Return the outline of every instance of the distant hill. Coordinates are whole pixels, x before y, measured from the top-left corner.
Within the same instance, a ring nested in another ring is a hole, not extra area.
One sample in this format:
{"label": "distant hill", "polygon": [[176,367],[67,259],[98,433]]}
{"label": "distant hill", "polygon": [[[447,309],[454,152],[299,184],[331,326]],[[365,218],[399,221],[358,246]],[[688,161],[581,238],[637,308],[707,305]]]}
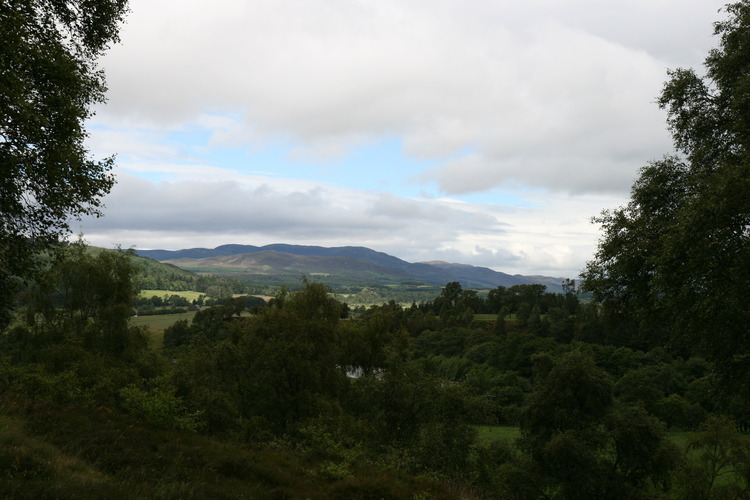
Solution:
{"label": "distant hill", "polygon": [[163,263],[170,264],[181,268],[195,270],[212,270],[230,274],[245,274],[266,275],[289,274],[297,276],[304,274],[349,276],[353,278],[368,278],[382,275],[402,281],[412,277],[407,272],[374,264],[368,261],[343,257],[315,256],[299,255],[272,250],[263,250],[257,252],[199,258],[180,258],[164,260]]}
{"label": "distant hill", "polygon": [[374,284],[395,283],[408,281],[433,285],[443,285],[452,281],[459,281],[465,288],[486,289],[501,286],[508,287],[521,284],[544,284],[549,292],[562,293],[562,278],[539,276],[510,275],[487,268],[439,261],[431,262],[410,263],[391,255],[364,247],[329,247],[277,244],[261,246],[229,244],[212,249],[196,248],[172,251],[164,250],[137,250],[139,255],[197,272],[207,272],[237,276],[246,275],[325,275],[365,282],[370,279]]}

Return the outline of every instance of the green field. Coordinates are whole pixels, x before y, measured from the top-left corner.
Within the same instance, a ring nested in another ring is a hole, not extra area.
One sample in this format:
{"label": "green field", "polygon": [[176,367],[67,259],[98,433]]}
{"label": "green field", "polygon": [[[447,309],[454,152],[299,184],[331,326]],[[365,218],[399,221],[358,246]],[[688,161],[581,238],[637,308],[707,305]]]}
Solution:
{"label": "green field", "polygon": [[689,441],[689,437],[696,433],[684,431],[670,431],[668,435],[670,440],[671,441],[676,444],[682,449],[686,449]]}
{"label": "green field", "polygon": [[495,441],[502,440],[512,443],[521,436],[519,427],[509,426],[498,426],[480,425],[474,427],[478,432],[477,439],[477,443],[481,445],[485,445]]}
{"label": "green field", "polygon": [[[180,320],[187,320],[191,322],[197,311],[191,311],[186,313],[172,314],[156,315],[134,316],[130,318],[130,324],[134,326],[145,326],[148,328],[152,346],[157,349],[161,348],[163,344],[163,338],[164,330],[175,323]],[[250,312],[243,312],[241,316],[249,316]]]}
{"label": "green field", "polygon": [[141,290],[139,297],[143,298],[150,298],[154,296],[160,297],[176,295],[182,297],[183,297],[189,301],[197,300],[201,295],[205,295],[204,293],[193,291],[181,291],[159,290]]}
{"label": "green field", "polygon": [[163,315],[139,316],[130,317],[130,323],[135,326],[147,326],[152,348],[159,349],[163,346],[164,330],[179,320],[184,319],[191,321],[196,311],[187,312],[187,313]]}
{"label": "green field", "polygon": [[[497,314],[474,314],[474,319],[478,321],[493,322],[497,321]],[[516,314],[510,314],[504,317],[506,321],[516,321]]]}
{"label": "green field", "polygon": [[497,314],[474,314],[474,319],[478,321],[495,322],[497,318]]}
{"label": "green field", "polygon": [[[478,430],[477,442],[482,445],[499,440],[506,440],[511,442],[520,437],[520,428],[512,426],[499,426],[479,425],[474,427]],[[673,430],[668,433],[668,438],[682,449],[686,449],[690,438],[695,432]],[[745,434],[744,437],[750,441],[750,434]]]}
{"label": "green field", "polygon": [[184,319],[191,321],[196,311],[187,312],[187,313],[163,315],[135,316],[130,318],[131,325],[138,326],[146,326],[148,329],[148,333],[151,345],[155,349],[159,349],[163,346],[164,330],[179,320]]}

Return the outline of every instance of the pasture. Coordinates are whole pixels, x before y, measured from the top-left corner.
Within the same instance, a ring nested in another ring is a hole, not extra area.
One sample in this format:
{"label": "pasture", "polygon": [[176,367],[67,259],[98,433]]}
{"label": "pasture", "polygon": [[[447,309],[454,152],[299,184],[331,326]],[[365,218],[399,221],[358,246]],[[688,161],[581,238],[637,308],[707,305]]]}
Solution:
{"label": "pasture", "polygon": [[186,313],[162,315],[134,316],[129,319],[132,326],[145,326],[148,330],[148,335],[151,345],[155,349],[161,349],[163,346],[164,330],[179,320],[186,319],[184,320],[192,321],[196,311],[191,311]]}
{"label": "pasture", "polygon": [[136,316],[131,317],[130,321],[133,326],[145,326],[154,331],[159,331],[163,332],[166,328],[170,326],[179,320],[185,319],[191,322],[196,311],[191,311],[186,313],[158,315]]}
{"label": "pasture", "polygon": [[175,295],[183,297],[189,301],[197,300],[201,295],[205,296],[205,294],[200,292],[192,291],[182,291],[160,290],[141,290],[139,297],[142,298],[150,298],[156,296],[161,298],[165,297],[169,297]]}
{"label": "pasture", "polygon": [[[505,440],[511,443],[521,436],[520,427],[510,426],[477,425],[475,428],[478,432],[477,439],[477,443],[483,445],[499,440]],[[672,430],[668,432],[668,439],[682,449],[686,450],[691,436],[697,433],[689,431]],[[750,441],[750,434],[743,434],[743,438]]]}
{"label": "pasture", "polygon": [[478,425],[474,427],[478,431],[477,436],[477,444],[482,445],[486,445],[496,441],[502,440],[512,444],[517,439],[521,436],[519,427],[511,426],[502,426]]}

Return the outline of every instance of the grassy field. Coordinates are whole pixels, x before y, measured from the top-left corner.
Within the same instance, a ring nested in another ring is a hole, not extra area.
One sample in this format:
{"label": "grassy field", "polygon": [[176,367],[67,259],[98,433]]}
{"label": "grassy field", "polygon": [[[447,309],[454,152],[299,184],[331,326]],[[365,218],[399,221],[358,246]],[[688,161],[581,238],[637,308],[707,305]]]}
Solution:
{"label": "grassy field", "polygon": [[154,349],[159,349],[163,346],[164,330],[179,320],[184,319],[191,321],[196,311],[187,312],[187,313],[163,315],[139,316],[131,317],[130,321],[131,325],[138,326],[147,326],[151,344]]}
{"label": "grassy field", "polygon": [[[496,426],[483,425],[474,427],[478,430],[478,444],[485,444],[502,439],[512,441],[520,437],[520,428],[511,426]],[[677,431],[673,430],[668,433],[669,440],[676,444],[683,450],[687,447],[690,436],[694,435],[694,432],[682,431]],[[744,437],[750,441],[750,434],[745,434]]]}
{"label": "grassy field", "polygon": [[196,311],[190,311],[190,312],[178,314],[159,315],[137,316],[131,318],[131,324],[137,326],[146,326],[151,330],[162,331],[179,320],[186,319],[191,321]]}
{"label": "grassy field", "polygon": [[477,440],[478,444],[485,445],[498,440],[504,440],[511,443],[520,437],[520,430],[518,427],[508,426],[496,426],[483,425],[474,427],[478,430]]}
{"label": "grassy field", "polygon": [[159,290],[143,290],[139,293],[141,298],[150,298],[154,296],[160,297],[176,295],[185,298],[190,301],[197,300],[204,293],[193,291],[181,291]]}
{"label": "grassy field", "polygon": [[[186,320],[191,321],[195,315],[196,311],[191,311],[186,313],[157,315],[136,316],[130,317],[130,324],[136,326],[145,326],[148,328],[152,346],[157,349],[161,348],[163,344],[163,340],[164,330],[175,323],[180,320]],[[245,311],[240,315],[245,316],[250,316],[249,312]]]}
{"label": "grassy field", "polygon": [[689,437],[694,434],[693,432],[681,431],[670,431],[668,434],[670,441],[678,445],[683,450],[687,448]]}
{"label": "grassy field", "polygon": [[497,314],[474,314],[474,319],[478,321],[495,322],[497,318]]}
{"label": "grassy field", "polygon": [[[497,321],[497,314],[474,314],[474,319],[478,321],[493,322]],[[505,321],[516,321],[516,314],[510,314],[505,317]]]}

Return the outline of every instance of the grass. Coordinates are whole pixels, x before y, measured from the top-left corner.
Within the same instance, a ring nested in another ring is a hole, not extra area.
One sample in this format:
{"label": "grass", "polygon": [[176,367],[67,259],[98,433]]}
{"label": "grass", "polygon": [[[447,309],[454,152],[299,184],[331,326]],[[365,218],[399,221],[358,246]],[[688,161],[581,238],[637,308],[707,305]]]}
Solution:
{"label": "grass", "polygon": [[181,291],[159,290],[141,290],[140,295],[141,298],[150,298],[154,296],[160,297],[176,295],[182,297],[183,297],[189,301],[197,300],[201,295],[205,296],[205,294],[200,292],[192,291]]}
{"label": "grass", "polygon": [[133,326],[145,326],[154,331],[159,331],[163,332],[166,328],[170,326],[179,320],[186,319],[191,321],[195,314],[195,311],[189,311],[191,312],[176,314],[157,315],[139,316],[131,317],[130,321]]}
{"label": "grass", "polygon": [[[474,427],[478,430],[477,442],[482,445],[502,439],[512,441],[520,437],[520,428],[511,426],[497,426],[482,425]],[[677,431],[673,430],[668,433],[669,440],[676,444],[684,451],[687,447],[690,436],[694,435],[694,432],[684,431]],[[744,436],[750,441],[750,435]]]}
{"label": "grass", "polygon": [[668,434],[669,440],[680,447],[682,450],[686,450],[689,440],[690,436],[694,435],[694,432],[682,431],[670,431]]}
{"label": "grass", "polygon": [[[164,330],[180,320],[187,320],[191,322],[197,311],[190,311],[185,313],[157,315],[136,316],[130,317],[130,324],[134,326],[144,326],[148,328],[148,332],[152,347],[159,350],[163,345]],[[252,315],[245,310],[241,315],[246,316]]]}
{"label": "grass", "polygon": [[495,441],[504,440],[511,443],[521,436],[519,427],[509,426],[501,426],[479,425],[474,427],[478,431],[477,438],[477,443],[480,445],[486,445]]}
{"label": "grass", "polygon": [[132,326],[146,326],[148,329],[148,335],[152,348],[159,349],[163,348],[164,336],[164,330],[178,321],[183,319],[191,321],[195,314],[195,310],[186,313],[162,315],[136,316],[129,319]]}
{"label": "grass", "polygon": [[[498,314],[474,314],[474,320],[488,322],[496,322]],[[516,314],[510,314],[505,317],[505,321],[516,321]]]}
{"label": "grass", "polygon": [[[685,450],[687,448],[689,441],[691,437],[696,435],[698,433],[691,431],[679,431],[673,430],[668,433],[669,440],[677,444],[681,449]],[[740,438],[750,442],[750,434],[746,433],[740,434]]]}
{"label": "grass", "polygon": [[474,314],[474,320],[480,321],[491,322],[495,322],[497,318],[497,314]]}

